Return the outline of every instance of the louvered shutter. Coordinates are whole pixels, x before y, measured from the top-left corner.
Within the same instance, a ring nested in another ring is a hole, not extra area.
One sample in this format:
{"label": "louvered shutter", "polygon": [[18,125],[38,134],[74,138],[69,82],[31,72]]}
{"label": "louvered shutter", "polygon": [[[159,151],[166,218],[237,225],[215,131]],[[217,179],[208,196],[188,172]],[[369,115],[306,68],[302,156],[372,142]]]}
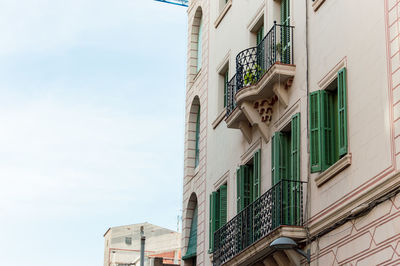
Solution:
{"label": "louvered shutter", "polygon": [[227,185],[222,185],[219,190],[219,197],[220,201],[219,215],[220,220],[219,223],[219,227],[222,227],[227,221]]}
{"label": "louvered shutter", "polygon": [[299,220],[300,216],[300,194],[299,194],[301,183],[296,181],[300,181],[300,134],[301,130],[300,129],[300,112],[292,116],[291,127],[291,178],[292,182],[290,184],[290,194],[288,195],[289,199],[289,217],[288,221],[290,225],[297,225],[297,221]]}
{"label": "louvered shutter", "polygon": [[332,93],[323,89],[320,93],[321,99],[320,98],[321,108],[321,166],[323,171],[330,167],[337,159],[335,155],[336,154],[335,150],[334,125],[334,98]]}
{"label": "louvered shutter", "polygon": [[310,130],[310,156],[311,172],[317,172],[321,171],[321,123],[320,100],[320,91],[317,91],[310,94],[309,98]]}
{"label": "louvered shutter", "polygon": [[298,113],[293,116],[292,115],[291,126],[291,176],[290,180],[296,180],[296,181],[300,180],[300,114]]}
{"label": "louvered shutter", "polygon": [[254,156],[253,169],[254,182],[253,189],[253,201],[259,197],[261,193],[260,183],[261,177],[261,150],[258,150],[255,154]]}
{"label": "louvered shutter", "polygon": [[250,169],[250,167],[246,165],[242,165],[241,168],[242,173],[241,174],[242,181],[242,185],[241,189],[242,193],[241,197],[243,199],[241,211],[242,210],[251,203],[252,199],[252,178],[252,169]]}
{"label": "louvered shutter", "polygon": [[214,198],[212,192],[209,197],[210,199],[210,204],[209,221],[209,247],[211,253],[214,249],[214,223],[213,214]]}
{"label": "louvered shutter", "polygon": [[290,0],[282,0],[281,3],[281,34],[281,43],[282,47],[281,56],[282,56],[281,60],[283,63],[290,64],[291,60],[290,59],[290,49],[291,44],[290,35]]}
{"label": "louvered shutter", "polygon": [[195,257],[197,252],[197,230],[198,210],[197,205],[194,210],[192,220],[189,238],[187,251],[186,252],[185,256],[182,257],[183,260],[186,260]]}
{"label": "louvered shutter", "polygon": [[346,75],[346,68],[342,68],[338,73],[338,114],[337,113],[338,119],[338,129],[339,155],[340,157],[346,154],[348,150],[347,127],[347,88],[346,84],[347,80]]}
{"label": "louvered shutter", "polygon": [[241,189],[242,187],[241,172],[241,168],[238,168],[236,172],[237,195],[237,213],[239,213],[242,209],[242,201],[241,197],[242,193]]}

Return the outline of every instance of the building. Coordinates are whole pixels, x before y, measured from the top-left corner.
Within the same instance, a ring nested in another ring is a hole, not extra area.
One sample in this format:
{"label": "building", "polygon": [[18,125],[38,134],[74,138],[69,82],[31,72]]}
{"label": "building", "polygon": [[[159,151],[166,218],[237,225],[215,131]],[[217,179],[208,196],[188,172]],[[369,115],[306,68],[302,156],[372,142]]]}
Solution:
{"label": "building", "polygon": [[140,228],[143,226],[146,239],[145,244],[145,260],[144,265],[148,266],[167,265],[179,265],[181,260],[181,234],[177,232],[148,223],[137,224],[113,227],[109,228],[104,235],[105,244],[104,253],[104,266],[121,266],[140,265],[140,259],[141,237]]}
{"label": "building", "polygon": [[311,265],[400,265],[400,173],[400,2],[393,0],[361,1],[335,0],[190,0],[188,10],[188,30],[186,114],[183,203],[182,265],[293,265],[306,264],[306,259],[293,249],[280,250],[269,246],[275,240],[284,236],[293,239],[304,253],[310,252]]}

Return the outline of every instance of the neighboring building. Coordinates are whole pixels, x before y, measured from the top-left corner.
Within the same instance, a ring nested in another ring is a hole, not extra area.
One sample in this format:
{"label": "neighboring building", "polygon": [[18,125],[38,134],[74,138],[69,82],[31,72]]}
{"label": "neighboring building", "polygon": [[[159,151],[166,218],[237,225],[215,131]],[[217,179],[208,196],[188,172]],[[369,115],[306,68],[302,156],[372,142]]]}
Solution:
{"label": "neighboring building", "polygon": [[144,265],[148,266],[167,265],[179,265],[181,261],[181,234],[177,232],[148,223],[141,223],[139,224],[128,225],[109,228],[104,235],[105,242],[104,257],[104,266],[121,266],[140,265],[140,258],[141,238],[140,227],[144,226],[144,234],[146,238],[145,245],[145,260]]}
{"label": "neighboring building", "polygon": [[400,2],[392,0],[360,1],[338,0],[217,0],[191,0],[188,9],[188,54],[186,104],[186,117],[183,204],[182,265],[295,265],[307,263],[304,258],[293,250],[277,250],[270,247],[272,241],[283,236],[293,239],[304,252],[310,249],[312,265],[400,265],[400,255],[400,166]]}

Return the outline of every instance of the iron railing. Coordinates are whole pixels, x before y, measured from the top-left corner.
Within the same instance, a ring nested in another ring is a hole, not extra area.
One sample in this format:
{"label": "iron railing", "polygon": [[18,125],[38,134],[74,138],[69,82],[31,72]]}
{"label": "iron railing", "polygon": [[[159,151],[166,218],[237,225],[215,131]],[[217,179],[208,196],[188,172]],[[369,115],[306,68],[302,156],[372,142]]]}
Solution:
{"label": "iron railing", "polygon": [[228,82],[227,86],[226,101],[227,105],[226,107],[227,111],[226,112],[226,116],[229,116],[236,107],[236,103],[235,96],[237,90],[236,81],[236,75],[234,75],[232,79]]}
{"label": "iron railing", "polygon": [[289,26],[277,24],[274,21],[274,25],[260,43],[255,47],[249,48],[239,53],[236,58],[236,68],[237,90],[239,90],[244,87],[252,85],[258,82],[261,78],[274,64],[279,62],[285,64],[293,64],[293,26]]}
{"label": "iron railing", "polygon": [[273,230],[282,225],[299,226],[303,226],[303,187],[306,182],[287,180],[282,180],[254,201],[214,233],[213,266],[219,266],[232,258],[255,242],[266,236]]}

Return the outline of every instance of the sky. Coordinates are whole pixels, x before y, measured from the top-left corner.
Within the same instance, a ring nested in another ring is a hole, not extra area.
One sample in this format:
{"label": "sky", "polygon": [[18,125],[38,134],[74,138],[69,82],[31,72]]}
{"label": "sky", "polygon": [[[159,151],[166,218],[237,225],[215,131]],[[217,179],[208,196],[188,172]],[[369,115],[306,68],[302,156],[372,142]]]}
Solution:
{"label": "sky", "polygon": [[104,241],[103,235],[109,227],[135,223],[148,222],[175,230],[182,203],[184,115],[187,26],[186,8],[147,0],[0,0],[0,252],[0,265],[15,266],[55,266],[98,266],[103,264]]}

